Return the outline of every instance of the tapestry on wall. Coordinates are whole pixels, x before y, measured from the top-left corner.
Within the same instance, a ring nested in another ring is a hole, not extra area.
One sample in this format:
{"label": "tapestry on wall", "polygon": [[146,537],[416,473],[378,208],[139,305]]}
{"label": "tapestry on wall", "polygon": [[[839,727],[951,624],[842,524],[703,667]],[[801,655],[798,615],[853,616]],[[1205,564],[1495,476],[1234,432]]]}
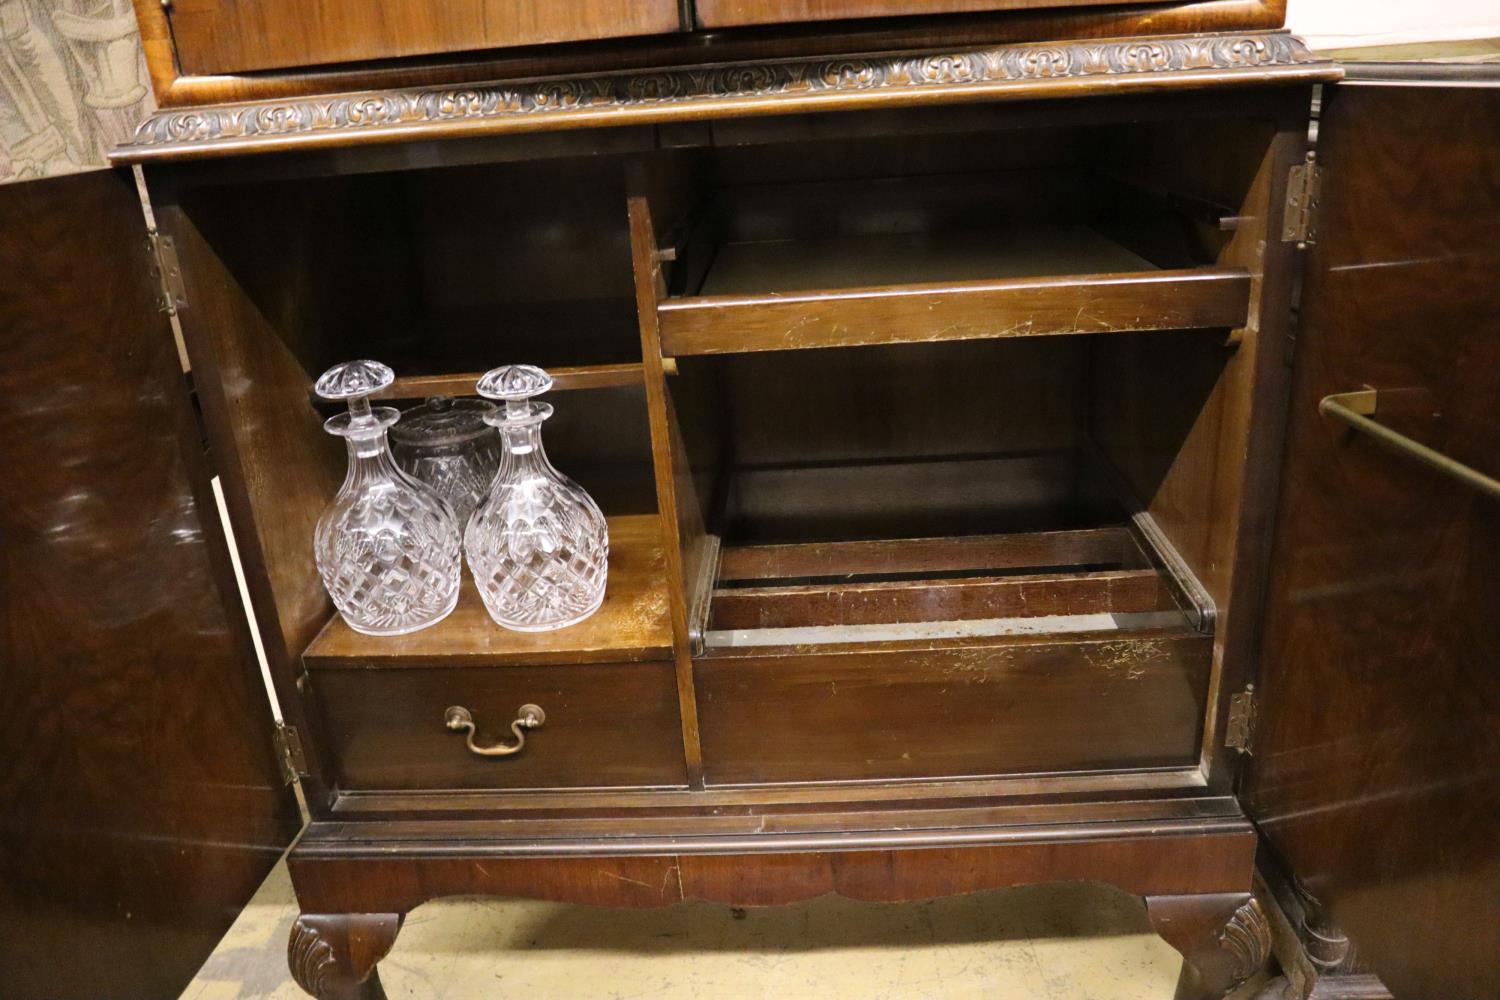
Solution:
{"label": "tapestry on wall", "polygon": [[103,167],[107,150],[126,139],[151,109],[149,84],[130,0],[0,0],[0,184]]}

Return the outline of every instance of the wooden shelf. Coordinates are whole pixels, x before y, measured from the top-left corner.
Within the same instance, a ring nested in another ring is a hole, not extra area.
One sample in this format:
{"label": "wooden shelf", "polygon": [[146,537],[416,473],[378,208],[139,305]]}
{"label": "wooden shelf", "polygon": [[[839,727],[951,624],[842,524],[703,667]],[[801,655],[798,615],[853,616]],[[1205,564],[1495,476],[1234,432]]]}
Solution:
{"label": "wooden shelf", "polygon": [[523,633],[504,630],[489,618],[466,567],[459,604],[446,620],[426,630],[400,637],[374,637],[356,633],[336,614],[304,652],[304,664],[310,668],[442,667],[669,660],[673,655],[665,561],[659,516],[652,514],[610,518],[609,576],[604,603],[598,612],[580,624],[554,632]]}
{"label": "wooden shelf", "polygon": [[1120,527],[1001,535],[798,544],[733,546],[723,549],[709,613],[709,647],[841,644],[859,642],[1094,631],[1185,623],[1165,581],[1130,531]]}
{"label": "wooden shelf", "polygon": [[[629,363],[547,368],[554,381],[553,391],[560,391],[607,388],[642,384],[643,376],[641,363]],[[475,385],[484,372],[463,373],[399,377],[388,387],[370,398],[390,400],[420,399],[438,395],[459,397],[475,395]]]}
{"label": "wooden shelf", "polygon": [[1243,268],[1214,267],[1162,270],[1086,226],[1026,227],[986,233],[880,236],[731,244],[721,247],[697,294],[668,300],[658,307],[663,354],[675,356],[932,341],[1155,330],[1236,327],[1246,322],[1251,279]]}

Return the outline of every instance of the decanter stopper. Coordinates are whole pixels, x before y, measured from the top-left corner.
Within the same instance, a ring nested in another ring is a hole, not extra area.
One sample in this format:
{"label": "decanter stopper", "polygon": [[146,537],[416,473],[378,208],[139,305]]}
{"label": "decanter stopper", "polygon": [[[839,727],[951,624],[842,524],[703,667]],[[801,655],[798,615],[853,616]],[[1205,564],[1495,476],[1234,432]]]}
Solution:
{"label": "decanter stopper", "polygon": [[326,590],[350,628],[370,635],[400,635],[424,628],[444,619],[457,603],[461,571],[460,536],[452,507],[429,487],[409,477],[395,465],[387,440],[387,429],[399,420],[399,412],[389,407],[371,407],[368,396],[395,381],[390,367],[365,359],[333,366],[318,379],[314,391],[324,399],[348,401],[348,410],[325,421],[325,430],[346,440],[350,465],[343,486],[318,521],[314,539],[315,559]]}
{"label": "decanter stopper", "polygon": [[499,431],[503,449],[500,467],[488,495],[470,519],[464,535],[464,548],[483,603],[500,626],[519,631],[547,631],[573,625],[594,613],[602,603],[606,585],[608,548],[607,524],[599,507],[581,487],[557,471],[544,455],[539,427],[553,413],[550,404],[531,402],[531,397],[547,391],[553,382],[546,372],[533,366],[515,365],[490,370],[476,384],[479,395],[505,404],[484,418]]}

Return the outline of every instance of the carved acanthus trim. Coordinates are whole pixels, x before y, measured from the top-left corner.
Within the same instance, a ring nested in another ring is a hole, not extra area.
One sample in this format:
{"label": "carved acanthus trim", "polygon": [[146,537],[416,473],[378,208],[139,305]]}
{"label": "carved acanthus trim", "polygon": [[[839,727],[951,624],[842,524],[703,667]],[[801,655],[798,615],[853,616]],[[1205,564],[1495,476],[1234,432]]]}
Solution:
{"label": "carved acanthus trim", "polygon": [[1242,982],[1264,966],[1269,958],[1271,949],[1271,931],[1269,922],[1258,901],[1252,897],[1236,910],[1219,934],[1219,946],[1231,956],[1234,982]]}
{"label": "carved acanthus trim", "polygon": [[149,117],[111,158],[122,163],[172,155],[199,155],[275,148],[282,145],[319,145],[566,127],[657,122],[713,114],[727,116],[811,110],[823,105],[856,108],[915,98],[943,101],[978,97],[1029,96],[1102,84],[1112,91],[1181,74],[1190,83],[1262,82],[1279,71],[1305,70],[1331,79],[1338,71],[1288,33],[1266,32],[1003,46],[933,53],[752,63],[595,76],[369,92],[291,100],[162,110]]}
{"label": "carved acanthus trim", "polygon": [[323,996],[328,977],[334,972],[337,963],[331,943],[321,935],[316,927],[300,918],[294,923],[288,944],[288,967],[293,978],[304,991],[315,997]]}

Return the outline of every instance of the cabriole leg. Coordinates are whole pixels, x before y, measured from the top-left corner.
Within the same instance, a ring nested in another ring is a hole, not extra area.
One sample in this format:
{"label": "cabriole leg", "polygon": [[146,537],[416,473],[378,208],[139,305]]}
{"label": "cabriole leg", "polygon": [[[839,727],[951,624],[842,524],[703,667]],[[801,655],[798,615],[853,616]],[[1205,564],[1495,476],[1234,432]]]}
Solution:
{"label": "cabriole leg", "polygon": [[1219,1000],[1261,968],[1268,959],[1270,951],[1270,928],[1260,906],[1248,893],[1146,897],[1147,911],[1154,930],[1184,956],[1184,963],[1176,995],[1177,1000]]}
{"label": "cabriole leg", "polygon": [[292,977],[308,993],[319,1000],[386,1000],[375,965],[388,953],[397,936],[403,919],[401,914],[303,914],[294,922],[288,945],[288,963]]}

